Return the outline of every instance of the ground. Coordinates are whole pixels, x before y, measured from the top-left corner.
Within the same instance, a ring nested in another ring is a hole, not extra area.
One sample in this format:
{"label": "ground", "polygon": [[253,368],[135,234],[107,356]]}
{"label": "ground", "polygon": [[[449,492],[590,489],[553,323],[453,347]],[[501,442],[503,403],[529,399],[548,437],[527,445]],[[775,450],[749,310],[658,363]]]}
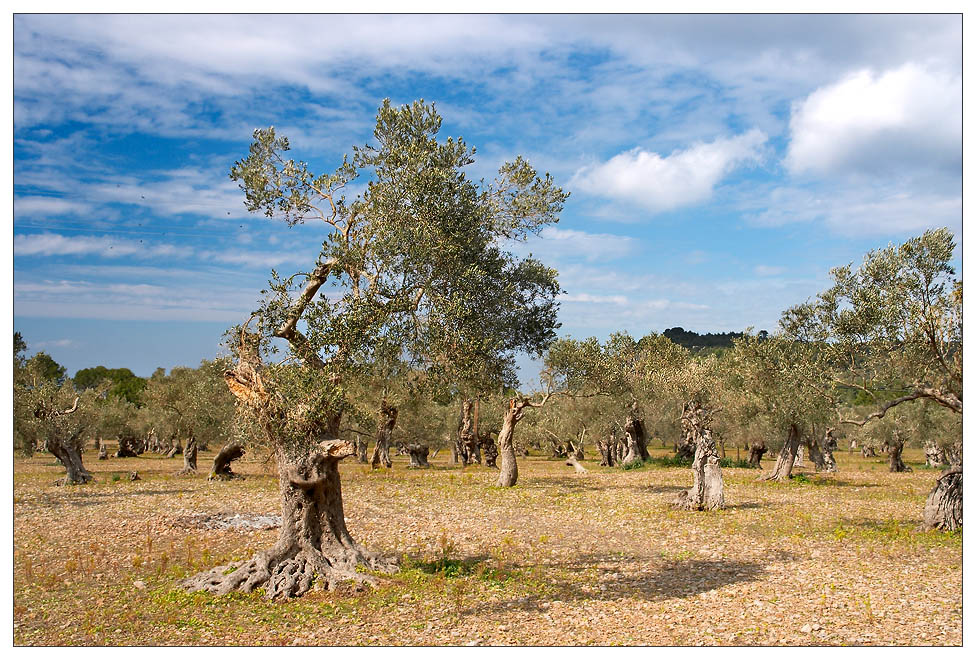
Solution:
{"label": "ground", "polygon": [[[395,457],[393,470],[372,470],[347,459],[341,467],[348,528],[368,548],[401,557],[401,570],[367,591],[313,592],[297,600],[270,603],[259,595],[187,593],[178,586],[183,577],[253,553],[274,543],[276,529],[211,528],[198,524],[202,514],[278,514],[277,484],[270,465],[259,460],[235,463],[245,481],[207,482],[212,452],[200,452],[197,477],[176,477],[182,457],[96,460],[95,452],[84,457],[96,483],[66,488],[52,485],[63,472],[48,453],[14,460],[14,643],[18,645],[480,645],[495,644],[544,645],[959,645],[962,637],[962,534],[914,531],[938,472],[921,467],[921,451],[905,450],[912,473],[890,474],[883,455],[873,460],[839,451],[837,475],[814,475],[810,466],[789,484],[756,482],[757,470],[724,468],[726,511],[707,513],[671,510],[668,502],[693,479],[689,468],[650,466],[624,472],[584,461],[589,473],[578,475],[562,461],[520,458],[518,487],[494,488],[495,470],[449,466],[442,451],[429,470],[406,470],[407,457]],[[134,469],[142,480],[128,481]]]}

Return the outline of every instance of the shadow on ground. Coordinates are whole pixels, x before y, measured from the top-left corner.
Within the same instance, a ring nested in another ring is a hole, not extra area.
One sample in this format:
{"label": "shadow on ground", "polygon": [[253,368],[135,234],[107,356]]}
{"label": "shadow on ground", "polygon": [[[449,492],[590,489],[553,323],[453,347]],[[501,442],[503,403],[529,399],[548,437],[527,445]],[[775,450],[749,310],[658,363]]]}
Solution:
{"label": "shadow on ground", "polygon": [[[500,615],[506,612],[518,611],[527,612],[547,609],[547,602],[596,600],[601,601],[614,601],[626,598],[635,598],[650,601],[663,601],[676,598],[687,598],[730,585],[755,581],[764,573],[764,565],[755,562],[699,559],[675,560],[662,560],[653,572],[631,572],[637,565],[633,560],[623,559],[616,560],[594,556],[563,564],[571,575],[578,575],[580,579],[556,579],[551,582],[549,593],[544,596],[533,596],[483,603],[468,609],[466,615]],[[586,571],[595,568],[601,571],[601,576],[595,580],[585,579]]]}

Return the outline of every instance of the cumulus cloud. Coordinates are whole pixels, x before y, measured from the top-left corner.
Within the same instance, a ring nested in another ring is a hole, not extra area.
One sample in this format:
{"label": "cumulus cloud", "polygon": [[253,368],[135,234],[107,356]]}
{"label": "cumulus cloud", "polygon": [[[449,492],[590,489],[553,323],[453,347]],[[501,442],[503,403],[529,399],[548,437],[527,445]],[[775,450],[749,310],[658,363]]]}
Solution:
{"label": "cumulus cloud", "polygon": [[820,88],[793,106],[790,124],[790,143],[784,163],[792,174],[832,175],[839,173],[883,174],[935,168],[958,172],[961,168],[961,79],[959,75],[930,71],[911,63],[880,74],[867,70],[858,71],[833,84]]}
{"label": "cumulus cloud", "polygon": [[591,194],[637,204],[653,212],[661,212],[706,201],[711,195],[716,184],[740,165],[759,162],[762,148],[767,138],[761,130],[753,129],[743,134],[729,138],[720,138],[710,142],[699,142],[684,150],[677,150],[666,156],[636,148],[613,157],[604,163],[578,169],[569,186]]}

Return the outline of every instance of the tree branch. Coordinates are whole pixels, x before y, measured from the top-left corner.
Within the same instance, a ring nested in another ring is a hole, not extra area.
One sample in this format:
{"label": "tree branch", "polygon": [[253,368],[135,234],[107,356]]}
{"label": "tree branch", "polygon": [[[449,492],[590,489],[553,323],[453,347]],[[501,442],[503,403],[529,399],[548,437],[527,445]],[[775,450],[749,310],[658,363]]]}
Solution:
{"label": "tree branch", "polygon": [[884,404],[880,410],[870,414],[861,420],[851,419],[840,419],[840,423],[856,425],[862,427],[872,420],[883,418],[888,410],[905,402],[925,398],[932,399],[937,403],[957,413],[962,414],[962,402],[952,393],[947,394],[933,388],[920,388],[907,395],[892,400]]}

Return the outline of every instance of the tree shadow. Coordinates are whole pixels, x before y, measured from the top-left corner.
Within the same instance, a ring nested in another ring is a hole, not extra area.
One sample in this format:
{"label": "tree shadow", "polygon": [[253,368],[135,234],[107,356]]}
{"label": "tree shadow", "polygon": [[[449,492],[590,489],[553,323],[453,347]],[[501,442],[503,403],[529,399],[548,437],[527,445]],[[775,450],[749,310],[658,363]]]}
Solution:
{"label": "tree shadow", "polygon": [[745,502],[737,504],[726,504],[724,509],[731,510],[758,509],[768,505],[762,503],[753,501],[754,502]]}
{"label": "tree shadow", "polygon": [[640,486],[636,489],[642,492],[659,493],[676,493],[681,491],[688,490],[689,486],[667,485],[649,484],[651,485]]}
{"label": "tree shadow", "polygon": [[538,611],[546,608],[545,601],[578,601],[591,600],[614,601],[630,597],[657,602],[677,598],[688,598],[730,585],[755,581],[764,573],[764,566],[756,562],[700,559],[662,560],[661,565],[652,573],[624,574],[627,565],[634,563],[631,559],[589,555],[561,564],[555,563],[548,566],[561,566],[576,574],[610,564],[614,566],[602,569],[602,575],[594,581],[564,579],[549,583],[549,593],[544,597],[539,595],[499,601],[485,602],[468,609],[466,615],[500,615],[504,613]]}

